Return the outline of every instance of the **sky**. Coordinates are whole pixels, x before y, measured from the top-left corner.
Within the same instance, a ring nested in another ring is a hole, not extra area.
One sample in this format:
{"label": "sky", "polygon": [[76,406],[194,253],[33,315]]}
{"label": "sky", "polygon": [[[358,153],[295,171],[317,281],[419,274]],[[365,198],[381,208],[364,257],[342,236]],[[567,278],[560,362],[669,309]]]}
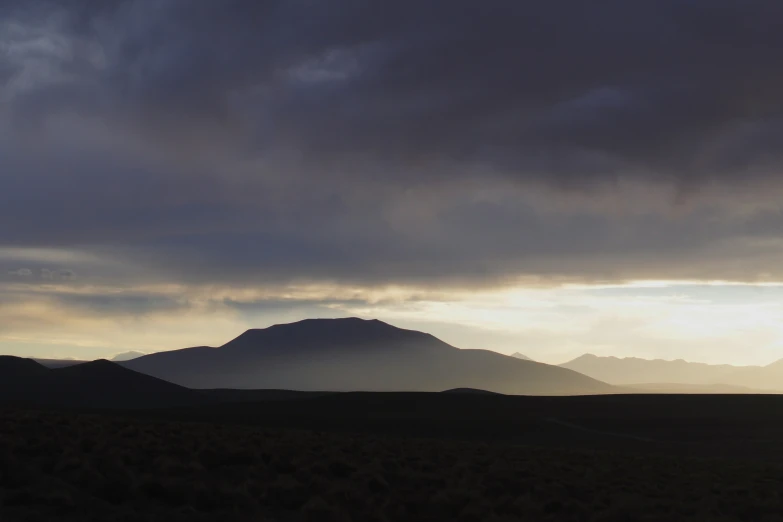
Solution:
{"label": "sky", "polygon": [[131,350],[147,352],[226,342],[246,329],[312,317],[361,316],[428,331],[459,347],[524,353],[542,362],[563,362],[584,353],[761,365],[783,358],[783,68],[782,2],[770,0],[507,1],[313,0],[4,0],[0,5],[0,352],[24,356],[95,358]]}

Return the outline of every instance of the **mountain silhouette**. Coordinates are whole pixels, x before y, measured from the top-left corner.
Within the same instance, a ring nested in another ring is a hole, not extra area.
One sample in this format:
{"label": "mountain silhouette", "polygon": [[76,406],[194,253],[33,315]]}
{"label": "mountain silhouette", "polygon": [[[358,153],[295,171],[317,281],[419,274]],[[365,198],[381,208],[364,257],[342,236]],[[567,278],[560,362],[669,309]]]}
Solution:
{"label": "mountain silhouette", "polygon": [[56,369],[49,369],[30,359],[11,357],[1,357],[0,365],[0,402],[87,408],[145,408],[193,405],[202,400],[198,392],[146,375],[131,370],[105,360],[99,360]]}
{"label": "mountain silhouette", "polygon": [[657,390],[661,392],[677,390],[686,394],[688,389],[705,393],[766,393],[783,391],[783,359],[766,366],[752,366],[714,365],[676,360],[651,360],[636,358],[601,357],[590,354],[585,354],[560,366],[617,386],[632,386],[638,389]]}
{"label": "mountain silhouette", "polygon": [[33,360],[38,363],[39,363],[47,368],[54,369],[67,367],[85,363],[90,361],[83,360],[69,359],[53,359],[35,358],[31,360]]}
{"label": "mountain silhouette", "polygon": [[49,370],[39,363],[31,359],[9,356],[0,356],[0,397],[11,397],[18,392],[24,386],[31,381],[47,374]]}
{"label": "mountain silhouette", "polygon": [[285,389],[311,391],[437,391],[459,388],[472,388],[510,394],[555,395],[613,393],[614,387],[564,368],[511,358],[491,351],[457,349],[427,333],[397,328],[379,320],[343,319],[313,319],[248,331],[219,348],[199,347],[152,354],[122,363],[125,367],[191,388]]}
{"label": "mountain silhouette", "polygon": [[765,366],[758,366],[736,367],[724,380],[727,384],[765,390],[783,391],[783,360],[780,360]]}
{"label": "mountain silhouette", "polygon": [[516,352],[510,355],[510,356],[518,359],[530,361],[534,361],[531,358],[519,352]]}
{"label": "mountain silhouette", "polygon": [[0,356],[0,378],[6,381],[13,378],[24,379],[46,374],[48,371],[46,367],[32,359],[5,355]]}
{"label": "mountain silhouette", "polygon": [[111,361],[115,362],[119,362],[131,360],[148,354],[143,352],[133,351],[128,351],[126,352],[120,353],[112,357]]}
{"label": "mountain silhouette", "polygon": [[590,354],[585,354],[560,366],[611,384],[618,385],[657,383],[703,385],[712,384],[735,384],[727,380],[731,374],[742,367],[728,365],[713,365],[676,360],[672,361],[658,359],[652,360],[630,357],[626,358],[608,357],[602,357]]}

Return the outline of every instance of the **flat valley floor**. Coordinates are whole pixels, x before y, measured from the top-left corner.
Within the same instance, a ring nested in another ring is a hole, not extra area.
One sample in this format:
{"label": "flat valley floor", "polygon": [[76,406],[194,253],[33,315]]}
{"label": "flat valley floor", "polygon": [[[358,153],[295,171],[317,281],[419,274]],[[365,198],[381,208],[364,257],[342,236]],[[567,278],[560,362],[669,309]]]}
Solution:
{"label": "flat valley floor", "polygon": [[457,394],[316,394],[288,397],[282,392],[257,393],[252,402],[175,410],[81,412],[8,406],[0,410],[0,520],[7,521],[233,521],[532,521],[783,520],[783,397],[773,396],[624,396],[556,398]]}

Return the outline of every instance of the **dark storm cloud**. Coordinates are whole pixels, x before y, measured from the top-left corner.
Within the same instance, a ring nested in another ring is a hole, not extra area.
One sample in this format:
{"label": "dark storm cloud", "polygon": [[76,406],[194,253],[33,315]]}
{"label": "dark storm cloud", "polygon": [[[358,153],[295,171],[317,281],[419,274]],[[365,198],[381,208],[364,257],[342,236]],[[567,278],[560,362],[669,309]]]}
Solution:
{"label": "dark storm cloud", "polygon": [[[308,279],[368,282],[422,281],[443,278],[486,280],[518,275],[562,275],[583,277],[725,275],[770,272],[781,219],[774,214],[738,215],[731,197],[674,219],[665,207],[621,217],[597,209],[562,206],[563,196],[575,192],[643,207],[646,194],[623,192],[626,184],[641,183],[691,200],[716,184],[727,189],[748,185],[775,189],[783,147],[783,36],[776,23],[783,18],[783,3],[771,1],[608,1],[553,0],[549,2],[339,1],[168,0],[91,2],[49,1],[3,2],[0,38],[2,91],[0,95],[0,243],[13,246],[79,248],[122,255],[151,279],[195,282]],[[490,189],[505,195],[485,202],[476,193]]]}
{"label": "dark storm cloud", "polygon": [[690,179],[766,167],[754,143],[770,154],[781,144],[779,128],[783,74],[778,68],[783,42],[775,23],[783,14],[779,2],[648,1],[587,3],[571,0],[545,2],[389,2],[227,1],[165,1],[159,2],[33,2],[32,13],[73,40],[68,49],[31,45],[17,69],[35,60],[48,63],[51,82],[23,91],[13,98],[17,121],[31,122],[57,109],[72,108],[120,119],[176,141],[202,138],[256,152],[282,147],[295,149],[311,165],[351,165],[416,170],[432,164],[479,161],[519,176],[541,177],[548,181],[613,176],[629,170],[656,176]]}

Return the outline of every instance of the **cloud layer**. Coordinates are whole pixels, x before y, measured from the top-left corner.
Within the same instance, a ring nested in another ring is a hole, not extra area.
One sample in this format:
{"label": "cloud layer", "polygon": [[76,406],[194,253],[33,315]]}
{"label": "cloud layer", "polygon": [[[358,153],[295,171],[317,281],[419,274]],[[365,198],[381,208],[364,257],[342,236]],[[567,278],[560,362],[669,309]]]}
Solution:
{"label": "cloud layer", "polygon": [[[142,285],[284,286],[289,283],[469,287],[526,283],[668,279],[779,280],[783,278],[779,172],[783,163],[783,37],[775,23],[783,17],[781,2],[692,0],[506,2],[418,1],[314,1],[192,0],[106,1],[3,1],[0,36],[0,280],[15,284],[113,285],[127,289]],[[113,310],[115,303],[86,299],[76,305]],[[145,303],[126,302],[134,311]]]}

